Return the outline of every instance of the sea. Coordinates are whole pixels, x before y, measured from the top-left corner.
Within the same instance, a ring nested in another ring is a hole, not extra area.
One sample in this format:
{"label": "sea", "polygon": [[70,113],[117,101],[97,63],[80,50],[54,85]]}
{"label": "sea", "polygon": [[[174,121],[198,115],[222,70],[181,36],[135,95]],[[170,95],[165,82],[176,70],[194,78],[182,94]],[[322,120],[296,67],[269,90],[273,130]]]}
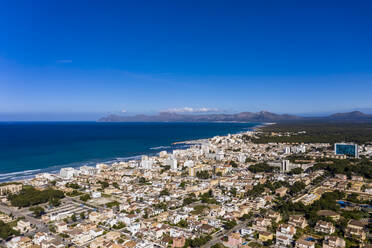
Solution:
{"label": "sea", "polygon": [[98,122],[0,122],[0,182],[19,180],[29,178],[39,173],[57,173],[62,167],[79,167],[85,165],[93,166],[97,163],[103,162],[108,163],[137,159],[142,155],[154,155],[163,150],[186,149],[190,145],[183,143],[173,143],[212,137],[218,135],[225,135],[248,131],[261,124],[259,123],[132,123]]}

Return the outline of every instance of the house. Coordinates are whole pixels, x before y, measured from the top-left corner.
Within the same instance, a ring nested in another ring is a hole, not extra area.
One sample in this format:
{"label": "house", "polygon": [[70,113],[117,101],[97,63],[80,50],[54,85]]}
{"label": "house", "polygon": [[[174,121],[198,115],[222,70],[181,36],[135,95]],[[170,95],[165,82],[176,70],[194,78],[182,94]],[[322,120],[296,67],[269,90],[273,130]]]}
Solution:
{"label": "house", "polygon": [[275,193],[280,197],[284,197],[286,194],[288,190],[289,189],[285,187],[281,187],[281,188],[276,189]]}
{"label": "house", "polygon": [[252,225],[252,229],[254,229],[260,231],[266,231],[268,226],[272,225],[271,224],[271,219],[267,218],[258,218],[254,221],[256,222]]}
{"label": "house", "polygon": [[294,226],[285,224],[281,224],[276,232],[276,244],[279,246],[287,246],[291,244],[293,237],[293,236],[296,232],[296,228]]}
{"label": "house", "polygon": [[242,237],[241,236],[239,233],[232,233],[228,235],[228,240],[224,245],[231,248],[238,248],[242,245],[243,241]]}
{"label": "house", "polygon": [[9,248],[11,248],[28,247],[32,245],[32,240],[28,237],[22,237],[18,236],[13,238],[5,244]]}
{"label": "house", "polygon": [[315,243],[316,243],[314,238],[308,236],[304,236],[302,237],[296,241],[295,246],[295,248],[315,248]]}
{"label": "house", "polygon": [[364,240],[366,237],[366,233],[364,230],[364,224],[359,221],[354,220],[350,220],[346,228],[345,232],[345,236],[348,237],[355,237],[361,240]]}
{"label": "house", "polygon": [[320,220],[316,223],[314,230],[315,229],[316,232],[326,233],[327,234],[331,234],[335,232],[335,228],[333,224],[330,222],[328,222]]}
{"label": "house", "polygon": [[64,222],[59,222],[55,224],[56,228],[56,232],[60,233],[64,232],[68,230],[68,227],[66,223]]}
{"label": "house", "polygon": [[340,214],[339,214],[336,212],[329,210],[320,210],[315,213],[319,216],[323,216],[326,217],[331,218],[331,219],[336,221],[340,219]]}
{"label": "house", "polygon": [[183,247],[185,245],[185,241],[186,241],[185,237],[177,237],[173,239],[173,241],[172,248],[176,248]]}
{"label": "house", "polygon": [[47,233],[39,232],[37,233],[33,236],[33,241],[36,245],[40,245],[42,241],[43,242],[45,240],[49,240],[50,238]]}
{"label": "house", "polygon": [[288,223],[290,225],[303,229],[308,225],[305,217],[304,217],[300,215],[293,215],[291,216],[290,217]]}
{"label": "house", "polygon": [[259,240],[263,242],[265,242],[269,240],[272,240],[273,238],[273,234],[269,232],[264,231],[260,231],[259,234]]}
{"label": "house", "polygon": [[203,224],[200,228],[202,233],[207,234],[209,234],[214,231],[214,227],[208,224]]}
{"label": "house", "polygon": [[64,248],[66,245],[59,239],[54,238],[54,239],[46,241],[43,241],[41,244],[41,248],[52,248],[50,247],[57,248]]}
{"label": "house", "polygon": [[346,243],[344,239],[336,236],[325,236],[323,243],[323,248],[344,248],[346,247]]}
{"label": "house", "polygon": [[279,212],[274,212],[276,211],[269,210],[267,213],[267,217],[271,219],[273,222],[278,223],[280,221],[281,221],[282,218]]}
{"label": "house", "polygon": [[242,236],[249,235],[253,234],[253,230],[251,229],[242,228],[241,230],[240,228],[240,233]]}
{"label": "house", "polygon": [[15,229],[22,233],[25,233],[31,230],[32,229],[31,224],[30,222],[24,220],[20,220],[17,222],[17,226],[13,229]]}

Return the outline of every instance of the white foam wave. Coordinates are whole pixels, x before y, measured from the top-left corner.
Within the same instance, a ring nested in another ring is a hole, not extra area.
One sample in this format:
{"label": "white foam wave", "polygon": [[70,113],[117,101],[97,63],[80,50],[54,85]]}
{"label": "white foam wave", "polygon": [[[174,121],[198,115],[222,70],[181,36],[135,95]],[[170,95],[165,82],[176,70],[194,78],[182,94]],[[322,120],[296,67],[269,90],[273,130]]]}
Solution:
{"label": "white foam wave", "polygon": [[168,149],[172,147],[170,146],[157,146],[159,147],[155,147],[149,148],[152,150],[153,150]]}

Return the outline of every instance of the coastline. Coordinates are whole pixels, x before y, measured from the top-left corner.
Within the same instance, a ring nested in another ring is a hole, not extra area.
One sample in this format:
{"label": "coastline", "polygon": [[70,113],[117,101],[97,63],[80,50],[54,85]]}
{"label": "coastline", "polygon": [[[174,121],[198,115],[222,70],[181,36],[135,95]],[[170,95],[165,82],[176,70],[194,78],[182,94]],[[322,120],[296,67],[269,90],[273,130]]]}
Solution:
{"label": "coastline", "polygon": [[141,156],[145,155],[150,156],[156,156],[159,152],[164,150],[168,152],[172,152],[174,150],[183,150],[188,148],[194,145],[200,144],[203,140],[207,140],[219,136],[226,136],[230,134],[234,135],[236,134],[250,132],[255,131],[261,127],[266,126],[266,123],[256,123],[258,124],[248,128],[243,128],[247,130],[241,130],[237,132],[229,133],[221,135],[214,135],[209,137],[197,139],[192,139],[183,141],[179,141],[168,144],[163,145],[149,148],[149,151],[144,151],[139,154],[123,157],[116,157],[104,159],[93,159],[86,161],[75,162],[67,164],[55,165],[50,166],[45,168],[39,168],[22,171],[18,171],[6,173],[0,173],[0,183],[13,182],[22,182],[34,178],[37,174],[48,173],[54,175],[58,175],[61,169],[69,167],[78,168],[82,166],[94,166],[99,163],[104,163],[110,166],[115,163],[120,162],[125,162],[131,160],[140,160]]}

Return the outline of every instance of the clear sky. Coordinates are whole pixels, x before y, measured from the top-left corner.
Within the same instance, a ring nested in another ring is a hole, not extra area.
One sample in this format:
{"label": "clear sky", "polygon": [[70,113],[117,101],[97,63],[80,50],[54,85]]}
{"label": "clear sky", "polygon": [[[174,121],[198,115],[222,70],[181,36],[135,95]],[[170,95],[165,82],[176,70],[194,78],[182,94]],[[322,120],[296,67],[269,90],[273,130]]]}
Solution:
{"label": "clear sky", "polygon": [[372,108],[372,1],[183,1],[151,1],[92,1],[67,0],[17,1],[0,1],[0,111],[2,119],[23,118],[92,119],[107,113],[153,113],[161,111],[189,112],[229,112],[265,110],[282,113],[301,113],[335,111],[359,108]]}

